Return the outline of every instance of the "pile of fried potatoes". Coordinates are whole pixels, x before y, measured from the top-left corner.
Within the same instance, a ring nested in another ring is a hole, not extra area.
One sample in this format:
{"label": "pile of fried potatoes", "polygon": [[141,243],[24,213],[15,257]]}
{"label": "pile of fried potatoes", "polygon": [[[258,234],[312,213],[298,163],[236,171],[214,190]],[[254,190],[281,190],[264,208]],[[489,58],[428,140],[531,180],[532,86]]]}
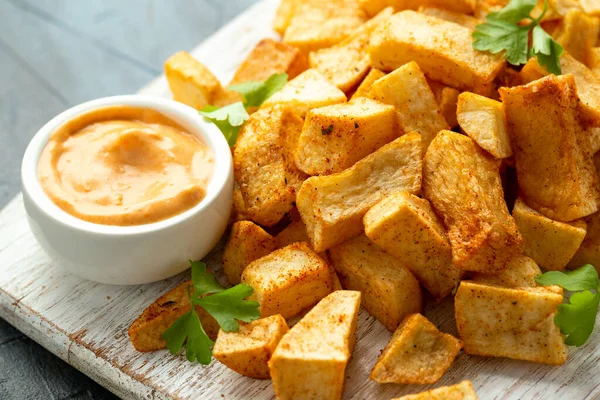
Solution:
{"label": "pile of fried potatoes", "polygon": [[[291,80],[259,108],[242,127],[233,151],[236,183],[231,233],[223,254],[224,272],[231,284],[245,283],[253,287],[262,318],[245,325],[236,333],[218,332],[210,315],[199,313],[208,333],[216,338],[214,357],[238,373],[255,378],[272,379],[276,395],[282,399],[341,399],[346,369],[356,338],[357,317],[360,305],[394,334],[378,360],[372,360],[371,379],[379,383],[432,384],[440,379],[459,353],[561,365],[567,360],[567,347],[553,319],[564,297],[560,287],[539,287],[533,278],[543,270],[562,270],[587,264],[600,265],[600,190],[596,166],[600,167],[600,1],[552,0],[542,26],[566,49],[561,61],[563,76],[551,75],[533,58],[520,70],[508,65],[503,56],[473,50],[471,33],[487,14],[506,5],[508,0],[282,0],[273,25],[283,41],[261,40],[238,69],[231,83],[263,80],[273,74],[286,72]],[[166,74],[175,99],[199,109],[209,104],[223,106],[240,100],[240,95],[225,88],[206,67],[183,51],[166,61]],[[147,351],[165,347],[160,335],[189,305],[180,286],[158,300],[133,324],[130,334],[136,348]],[[452,294],[459,339],[440,331],[422,315],[425,299],[434,303]],[[477,399],[471,383],[467,381],[402,399]],[[290,329],[287,324],[305,313]]]}

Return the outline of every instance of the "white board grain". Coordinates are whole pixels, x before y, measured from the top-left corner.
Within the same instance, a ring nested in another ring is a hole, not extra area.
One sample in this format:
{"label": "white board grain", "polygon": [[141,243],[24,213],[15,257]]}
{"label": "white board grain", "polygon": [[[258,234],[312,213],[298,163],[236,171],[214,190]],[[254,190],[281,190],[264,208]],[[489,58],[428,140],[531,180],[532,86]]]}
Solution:
{"label": "white board grain", "polygon": [[[152,353],[139,353],[134,350],[127,337],[128,326],[138,314],[161,294],[187,278],[187,273],[165,281],[147,285],[122,287],[99,284],[80,279],[65,272],[40,249],[28,227],[20,194],[0,212],[0,315],[43,346],[121,397],[128,399],[271,399],[274,395],[270,381],[254,380],[240,376],[215,361],[208,367],[190,364],[183,356],[171,356],[166,350]],[[554,367],[505,359],[484,358],[461,354],[442,380],[432,387],[454,384],[464,379],[472,381],[481,399],[600,399],[600,335],[597,330],[587,345],[579,349],[572,348],[566,366]],[[223,82],[228,82],[239,64],[257,41],[265,37],[276,37],[269,27],[278,0],[266,0],[253,7],[194,50],[193,54],[211,68]],[[347,373],[345,399],[386,399],[425,390],[431,386],[401,385],[378,385],[368,380],[369,372],[391,335],[376,321],[362,310],[359,321],[357,345]],[[431,304],[425,314],[444,331],[456,334],[451,298],[439,305]],[[162,76],[139,92],[155,96],[169,96],[166,80]],[[220,252],[217,248],[206,260],[214,268],[220,270]]]}

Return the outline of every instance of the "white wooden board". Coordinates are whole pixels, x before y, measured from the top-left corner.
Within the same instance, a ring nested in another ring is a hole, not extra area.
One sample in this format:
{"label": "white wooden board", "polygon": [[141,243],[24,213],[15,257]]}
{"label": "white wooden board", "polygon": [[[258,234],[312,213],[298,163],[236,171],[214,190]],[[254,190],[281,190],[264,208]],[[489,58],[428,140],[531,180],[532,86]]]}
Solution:
{"label": "white wooden board", "polygon": [[[138,314],[161,294],[188,277],[186,273],[168,280],[148,285],[123,287],[98,284],[80,279],[65,272],[39,248],[28,227],[20,194],[0,212],[0,316],[55,354],[82,371],[121,397],[128,399],[273,399],[274,395],[270,381],[260,381],[241,377],[215,361],[208,367],[190,364],[183,356],[171,356],[166,350],[152,353],[139,353],[134,350],[127,337],[128,326]],[[572,348],[566,366],[555,367],[504,359],[483,358],[460,354],[453,366],[435,387],[457,383],[465,378],[472,381],[481,399],[600,399],[600,328],[587,345],[579,349]],[[278,0],[265,0],[250,9],[193,51],[194,55],[206,64],[225,82],[230,79],[237,66],[258,40],[276,35],[269,29]],[[369,371],[391,335],[363,310],[360,315],[356,350],[348,369],[345,393],[346,399],[385,399],[426,390],[430,386],[378,385],[368,380]],[[444,331],[456,334],[451,298],[439,305],[429,305],[426,315]],[[165,79],[161,77],[140,92],[148,95],[169,96]],[[220,253],[218,248],[206,259],[213,268],[220,268]]]}

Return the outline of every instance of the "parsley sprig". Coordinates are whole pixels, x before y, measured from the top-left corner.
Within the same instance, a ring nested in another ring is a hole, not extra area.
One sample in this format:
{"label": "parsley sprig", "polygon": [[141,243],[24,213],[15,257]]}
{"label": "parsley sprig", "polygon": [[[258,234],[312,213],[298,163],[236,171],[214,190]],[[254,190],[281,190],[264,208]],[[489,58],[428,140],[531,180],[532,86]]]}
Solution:
{"label": "parsley sprig", "polygon": [[244,99],[244,102],[237,102],[220,108],[210,105],[205,106],[199,113],[203,116],[206,121],[215,124],[223,134],[227,140],[230,146],[234,145],[240,130],[243,123],[249,119],[248,109],[252,107],[259,107],[269,98],[283,87],[288,82],[288,75],[285,73],[271,75],[266,81],[252,81],[230,86],[228,89],[241,93]]}
{"label": "parsley sprig", "polygon": [[200,306],[212,316],[223,330],[227,332],[237,332],[239,328],[238,320],[245,322],[249,322],[260,318],[259,303],[254,301],[244,300],[253,293],[252,287],[242,284],[227,289],[221,286],[211,273],[207,271],[205,262],[190,262],[192,274],[192,286],[188,286],[188,296],[191,305],[190,311],[179,318],[162,334],[162,339],[166,341],[168,350],[173,354],[179,352],[185,343],[187,359],[191,362],[197,361],[202,364],[206,365],[210,364],[212,357],[212,350],[214,343],[205,332],[194,306]]}
{"label": "parsley sprig", "polygon": [[[563,53],[563,47],[554,40],[539,24],[546,13],[548,5],[548,0],[544,0],[544,7],[541,15],[537,18],[530,15],[537,3],[537,0],[511,0],[507,6],[497,12],[491,13],[486,17],[486,22],[477,26],[472,36],[474,39],[473,48],[483,51],[488,51],[495,54],[506,50],[505,59],[511,64],[517,66],[527,63],[529,58],[537,57],[539,63],[546,68],[549,72],[557,75],[561,75],[560,58]],[[532,30],[531,47],[530,45],[529,34]],[[520,21],[529,21],[526,25],[522,25]]]}
{"label": "parsley sprig", "polygon": [[569,299],[569,303],[559,305],[554,321],[564,335],[566,335],[565,342],[567,345],[579,347],[586,343],[593,331],[600,303],[599,282],[598,272],[593,266],[588,264],[576,270],[567,272],[552,271],[536,276],[536,282],[544,286],[557,285],[572,293]]}

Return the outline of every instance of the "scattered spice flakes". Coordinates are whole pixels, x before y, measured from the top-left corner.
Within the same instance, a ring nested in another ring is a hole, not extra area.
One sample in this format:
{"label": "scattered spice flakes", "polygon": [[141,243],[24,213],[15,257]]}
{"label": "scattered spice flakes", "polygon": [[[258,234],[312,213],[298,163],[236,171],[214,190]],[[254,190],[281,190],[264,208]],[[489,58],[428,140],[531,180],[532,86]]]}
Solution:
{"label": "scattered spice flakes", "polygon": [[359,126],[357,122],[354,123],[354,128],[357,129],[359,128]]}
{"label": "scattered spice flakes", "polygon": [[333,129],[333,124],[330,124],[327,128],[323,128],[321,129],[322,133],[322,135],[328,135],[332,133]]}

